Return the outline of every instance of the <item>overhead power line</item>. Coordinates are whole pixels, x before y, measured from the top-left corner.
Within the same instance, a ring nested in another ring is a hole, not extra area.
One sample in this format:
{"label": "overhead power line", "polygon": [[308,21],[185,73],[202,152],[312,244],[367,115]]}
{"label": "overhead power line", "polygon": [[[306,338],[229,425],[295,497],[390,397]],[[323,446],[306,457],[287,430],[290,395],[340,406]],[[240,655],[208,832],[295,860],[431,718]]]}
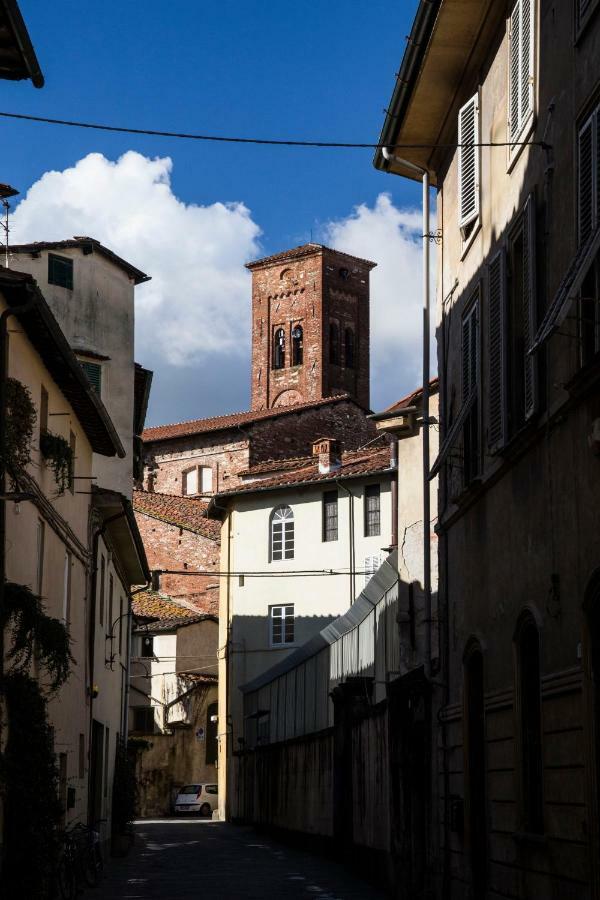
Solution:
{"label": "overhead power line", "polygon": [[320,149],[379,149],[398,150],[421,149],[454,149],[460,147],[511,147],[529,145],[549,149],[550,145],[543,141],[503,142],[423,143],[386,144],[367,142],[296,140],[214,135],[138,128],[37,116],[19,113],[0,111],[0,117],[53,125],[96,130],[108,132],[160,137],[207,142],[213,142],[270,146],[315,148]]}

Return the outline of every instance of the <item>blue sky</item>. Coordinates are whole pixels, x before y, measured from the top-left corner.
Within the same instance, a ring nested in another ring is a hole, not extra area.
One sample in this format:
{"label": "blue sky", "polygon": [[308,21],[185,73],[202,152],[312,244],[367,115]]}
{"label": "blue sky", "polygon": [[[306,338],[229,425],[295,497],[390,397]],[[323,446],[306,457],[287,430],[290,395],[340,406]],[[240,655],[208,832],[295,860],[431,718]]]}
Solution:
{"label": "blue sky", "polygon": [[[71,0],[19,0],[47,85],[39,92],[26,83],[1,82],[2,110],[152,128],[247,136],[358,141],[377,141],[417,2],[337,0],[307,4],[238,0],[218,3],[109,0],[92,6]],[[280,149],[195,143],[44,126],[3,119],[3,179],[18,188],[23,196],[49,169],[64,173],[93,152],[113,162],[132,150],[140,154],[133,162],[170,157],[167,188],[181,203],[217,210],[220,204],[243,204],[245,220],[253,222],[256,231],[236,247],[235,291],[250,290],[239,261],[246,248],[272,253],[312,239],[349,240],[348,224],[355,242],[361,243],[357,220],[369,231],[378,208],[390,229],[413,245],[415,223],[402,218],[403,210],[419,208],[419,187],[374,171],[369,150]],[[150,302],[138,306],[138,320],[148,315],[138,347],[140,361],[156,369],[149,422],[157,423],[248,407],[248,351],[222,344],[204,352],[202,340],[182,359],[154,347],[151,332],[160,320],[152,317]],[[383,405],[413,386],[414,366],[403,372],[391,364],[373,375],[372,404]],[[97,194],[98,234],[89,198],[83,219],[87,231],[104,240],[117,233],[106,226],[103,205],[110,203],[113,224],[122,201],[124,217],[133,215],[127,198],[106,190]],[[130,260],[154,275],[153,262],[162,273],[160,232],[170,228],[169,212],[157,208],[152,258],[142,252]],[[49,209],[47,196],[38,208],[31,199],[29,216],[16,215],[14,241],[55,236],[37,231],[45,217],[34,218],[35,209]],[[96,171],[91,167],[69,182],[75,212],[56,223],[75,228],[81,183]],[[223,292],[217,303],[227,304],[227,264],[223,264],[211,290]],[[390,195],[386,209],[376,207],[383,191]],[[240,207],[229,223],[235,232]],[[136,253],[135,245],[127,241],[128,257]],[[63,206],[71,201],[63,192]]]}

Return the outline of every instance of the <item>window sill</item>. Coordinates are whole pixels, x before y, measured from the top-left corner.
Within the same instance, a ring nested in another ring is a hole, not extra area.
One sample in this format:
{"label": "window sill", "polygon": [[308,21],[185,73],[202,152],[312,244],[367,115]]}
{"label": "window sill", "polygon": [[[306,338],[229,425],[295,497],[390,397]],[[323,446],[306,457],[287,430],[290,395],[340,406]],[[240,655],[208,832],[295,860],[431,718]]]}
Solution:
{"label": "window sill", "polygon": [[511,174],[526,147],[530,145],[526,143],[532,135],[535,129],[536,121],[533,111],[512,144],[508,149],[508,157],[507,174]]}
{"label": "window sill", "polygon": [[462,241],[462,246],[460,258],[461,263],[465,259],[475,240],[475,239],[481,230],[481,219],[480,215],[475,222],[472,230],[468,237]]}

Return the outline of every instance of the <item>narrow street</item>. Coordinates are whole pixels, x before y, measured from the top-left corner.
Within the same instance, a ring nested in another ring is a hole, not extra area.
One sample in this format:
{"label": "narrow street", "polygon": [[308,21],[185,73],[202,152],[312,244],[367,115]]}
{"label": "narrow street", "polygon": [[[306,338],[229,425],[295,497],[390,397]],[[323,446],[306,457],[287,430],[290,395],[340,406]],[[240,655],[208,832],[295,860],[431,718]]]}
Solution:
{"label": "narrow street", "polygon": [[283,898],[313,898],[317,900],[378,900],[385,896],[381,891],[359,880],[336,862],[285,845],[257,833],[254,829],[204,820],[186,820],[169,819],[145,821],[136,825],[136,844],[125,860],[112,860],[107,868],[107,873],[100,887],[88,894],[96,900],[140,900],[148,898],[162,898],[166,900],[190,900],[198,898],[240,898],[277,900]]}

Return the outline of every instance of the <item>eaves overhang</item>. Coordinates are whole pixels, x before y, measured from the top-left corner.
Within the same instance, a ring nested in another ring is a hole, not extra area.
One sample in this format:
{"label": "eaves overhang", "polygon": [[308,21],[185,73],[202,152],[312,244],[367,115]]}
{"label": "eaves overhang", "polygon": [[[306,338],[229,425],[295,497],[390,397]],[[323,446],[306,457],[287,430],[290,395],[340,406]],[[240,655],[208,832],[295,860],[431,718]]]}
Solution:
{"label": "eaves overhang", "polygon": [[460,104],[461,86],[473,79],[473,92],[477,85],[478,73],[505,12],[505,4],[489,0],[421,0],[415,18],[386,115],[373,162],[376,169],[418,180],[419,174],[395,160],[384,158],[382,147],[388,148],[392,154],[428,171],[431,185],[437,186],[437,175],[446,156],[456,141],[456,114]]}
{"label": "eaves overhang", "polygon": [[44,77],[35,53],[28,31],[16,0],[0,0],[0,78],[11,80],[30,79],[36,88],[41,88],[44,84]]}
{"label": "eaves overhang", "polygon": [[147,583],[150,579],[150,572],[143,543],[135,517],[132,505],[128,498],[119,492],[93,486],[92,491],[92,505],[100,514],[105,523],[106,530],[117,553],[123,569],[130,586]]}

